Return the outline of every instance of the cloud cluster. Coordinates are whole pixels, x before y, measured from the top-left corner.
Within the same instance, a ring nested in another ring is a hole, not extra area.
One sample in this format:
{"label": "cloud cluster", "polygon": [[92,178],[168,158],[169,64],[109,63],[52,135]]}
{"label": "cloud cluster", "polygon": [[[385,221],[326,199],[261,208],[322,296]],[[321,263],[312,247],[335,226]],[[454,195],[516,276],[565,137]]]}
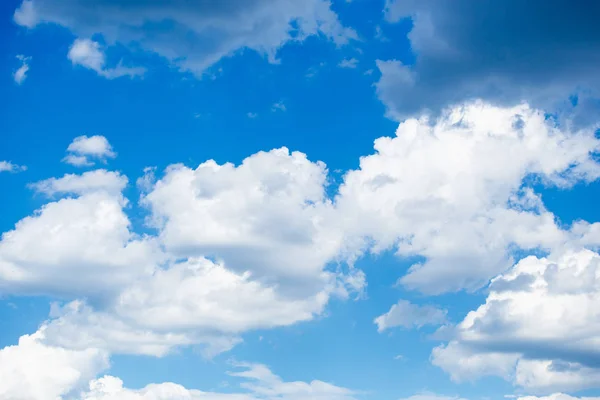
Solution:
{"label": "cloud cluster", "polygon": [[597,387],[600,377],[600,273],[600,255],[592,250],[569,250],[542,258],[531,256],[522,259],[508,271],[493,279],[486,302],[476,310],[470,312],[456,328],[454,340],[433,350],[433,363],[448,371],[455,380],[471,379],[483,375],[499,375],[534,392],[551,393],[558,390],[575,391],[588,388]]}
{"label": "cloud cluster", "polygon": [[575,130],[567,124],[561,126],[546,117],[544,113],[524,105],[500,108],[477,102],[450,108],[435,120],[424,117],[407,120],[400,124],[394,137],[382,137],[375,141],[375,154],[360,158],[360,169],[347,172],[335,200],[337,213],[344,227],[346,252],[357,253],[368,250],[376,253],[389,249],[404,257],[421,257],[422,261],[415,264],[399,282],[408,288],[434,294],[465,289],[477,289],[511,265],[512,248],[550,250],[572,240],[581,239],[586,232],[561,229],[552,213],[546,210],[540,197],[523,183],[527,180],[566,188],[579,181],[590,182],[600,177],[600,166],[593,157],[600,145],[593,129]]}
{"label": "cloud cluster", "polygon": [[[378,138],[375,143],[376,153],[362,158],[358,169],[347,171],[336,193],[331,193],[326,165],[284,148],[253,154],[237,165],[208,160],[193,168],[176,163],[157,176],[152,168],[138,181],[149,234],[137,234],[128,216],[128,200],[121,194],[128,181],[124,175],[101,169],[31,183],[32,189],[51,198],[47,204],[3,234],[0,243],[0,292],[7,294],[53,295],[65,301],[54,306],[35,343],[67,351],[163,355],[180,346],[200,346],[207,357],[233,348],[249,330],[279,327],[310,320],[323,313],[331,298],[360,294],[367,287],[364,274],[352,265],[365,253],[392,250],[399,256],[422,258],[399,281],[406,287],[430,294],[481,287],[512,264],[514,249],[572,256],[539,266],[521,271],[522,261],[512,274],[494,280],[490,296],[507,296],[466,318],[449,344],[435,349],[432,361],[455,376],[491,374],[515,377],[517,384],[539,391],[589,387],[598,375],[593,362],[594,328],[599,316],[591,312],[572,322],[578,336],[560,329],[547,343],[540,339],[552,318],[555,294],[564,305],[573,299],[592,301],[577,308],[592,310],[596,253],[584,248],[600,244],[600,226],[581,221],[563,228],[533,190],[523,184],[529,180],[562,187],[598,179],[600,169],[593,156],[600,144],[592,129],[577,130],[547,118],[542,112],[523,105],[506,109],[474,102],[447,110],[440,119],[409,119],[400,125],[394,138]],[[528,284],[540,303],[534,313],[539,319],[522,339],[531,339],[541,346],[535,356],[519,348],[519,341],[497,343],[488,337],[488,326],[514,329],[516,322],[528,323],[529,314],[516,321],[519,300]],[[400,301],[376,321],[380,331],[396,326],[414,326],[446,324],[445,310]],[[90,162],[116,156],[110,144],[101,136],[75,138],[67,151]],[[556,352],[544,352],[551,344],[568,339],[573,348],[555,347]],[[140,396],[142,392],[129,392],[113,380],[107,384],[128,396]],[[587,281],[587,287],[565,278],[572,275]],[[559,266],[584,265],[574,273]]]}
{"label": "cloud cluster", "polygon": [[322,35],[339,45],[357,37],[353,30],[342,25],[327,0],[310,0],[299,2],[292,0],[265,0],[214,2],[159,1],[151,2],[128,2],[118,5],[106,0],[24,0],[13,16],[17,24],[30,28],[46,23],[52,23],[64,26],[80,37],[73,45],[68,56],[75,63],[81,64],[107,77],[136,74],[142,71],[136,69],[130,70],[119,67],[115,69],[105,69],[105,59],[98,44],[87,38],[100,33],[109,45],[117,43],[136,46],[160,55],[183,71],[188,71],[200,76],[210,67],[224,57],[228,57],[244,49],[251,49],[267,57],[270,62],[277,62],[277,51],[288,42],[301,41],[311,35]]}

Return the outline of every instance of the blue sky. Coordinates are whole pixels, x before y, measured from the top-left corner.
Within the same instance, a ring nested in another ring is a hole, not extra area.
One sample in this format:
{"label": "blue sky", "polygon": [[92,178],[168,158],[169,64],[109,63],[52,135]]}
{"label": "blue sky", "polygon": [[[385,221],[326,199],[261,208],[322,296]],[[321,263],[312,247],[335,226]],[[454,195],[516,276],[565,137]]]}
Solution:
{"label": "blue sky", "polygon": [[600,397],[600,213],[596,204],[600,191],[598,94],[599,6],[591,2],[454,1],[280,0],[225,1],[9,0],[1,3],[0,121],[0,395],[0,399],[153,400],[197,399],[244,400],[364,399],[479,400],[508,398],[563,400]]}

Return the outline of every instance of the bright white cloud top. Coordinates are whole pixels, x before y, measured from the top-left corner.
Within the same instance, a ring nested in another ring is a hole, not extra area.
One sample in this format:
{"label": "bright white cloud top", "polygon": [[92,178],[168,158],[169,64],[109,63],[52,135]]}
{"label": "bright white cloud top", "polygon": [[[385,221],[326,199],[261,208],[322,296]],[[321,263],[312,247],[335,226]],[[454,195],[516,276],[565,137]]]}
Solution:
{"label": "bright white cloud top", "polygon": [[[447,111],[440,120],[412,119],[401,124],[394,138],[379,138],[374,145],[378,153],[362,158],[359,169],[347,172],[336,196],[326,195],[328,169],[323,163],[310,161],[306,155],[283,148],[251,155],[238,166],[207,161],[192,169],[180,164],[169,166],[159,179],[147,174],[140,202],[150,212],[147,222],[158,234],[136,235],[127,214],[128,201],[121,195],[129,179],[121,174],[101,169],[44,180],[30,185],[36,191],[56,198],[3,234],[0,244],[0,287],[3,293],[58,295],[72,302],[56,307],[38,334],[23,337],[17,347],[5,347],[0,368],[9,368],[11,354],[23,351],[30,357],[41,357],[35,382],[26,396],[62,395],[92,379],[105,365],[107,354],[141,354],[161,357],[179,347],[199,344],[208,358],[236,346],[247,331],[296,324],[320,316],[332,297],[345,298],[364,289],[364,274],[351,265],[364,253],[393,248],[399,256],[420,255],[425,262],[414,265],[400,281],[403,285],[434,293],[480,287],[512,263],[513,247],[547,251],[550,258],[528,257],[492,280],[487,302],[460,322],[450,342],[434,349],[432,361],[458,380],[486,374],[497,374],[537,393],[595,387],[600,371],[592,362],[600,333],[594,327],[600,323],[599,254],[583,247],[600,243],[596,224],[579,223],[561,228],[533,190],[522,185],[525,178],[532,175],[545,184],[563,187],[597,179],[600,167],[589,155],[599,147],[592,130],[570,131],[528,107],[499,108],[476,102]],[[398,326],[410,327],[447,324],[446,311],[430,305],[418,306],[402,300],[375,320],[381,332]],[[206,396],[169,383],[134,391],[122,388],[118,378],[106,377],[93,381],[83,398],[145,398],[155,391],[202,398]],[[116,155],[104,136],[77,137],[67,150],[73,155],[100,159]],[[327,398],[351,398],[351,392],[317,384]],[[48,366],[63,363],[66,373]],[[340,261],[346,268],[331,268]]]}

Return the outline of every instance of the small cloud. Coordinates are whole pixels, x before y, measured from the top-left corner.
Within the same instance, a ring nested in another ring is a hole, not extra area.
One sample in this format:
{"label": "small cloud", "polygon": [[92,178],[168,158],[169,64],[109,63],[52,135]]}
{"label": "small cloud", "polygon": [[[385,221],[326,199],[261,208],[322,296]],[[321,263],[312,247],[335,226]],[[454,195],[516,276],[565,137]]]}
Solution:
{"label": "small cloud", "polygon": [[375,27],[375,39],[376,39],[382,42],[386,42],[390,40],[384,35],[380,26],[379,25]]}
{"label": "small cloud", "polygon": [[286,107],[282,100],[278,102],[274,103],[271,108],[271,111],[274,112],[279,110],[280,111],[286,111]]}
{"label": "small cloud", "polygon": [[351,58],[349,59],[343,59],[338,65],[339,67],[344,68],[356,68],[358,64],[358,60],[355,58]]}
{"label": "small cloud", "polygon": [[257,117],[257,113],[249,112],[247,113],[247,117],[253,119]]}
{"label": "small cloud", "polygon": [[28,168],[26,166],[20,165],[15,164],[10,161],[0,161],[0,172],[9,172],[14,173],[24,171]]}
{"label": "small cloud", "polygon": [[314,77],[318,73],[321,68],[325,66],[325,62],[321,62],[318,66],[312,67],[309,68],[305,76],[308,78],[310,78]]}
{"label": "small cloud", "polygon": [[105,163],[107,158],[115,158],[116,154],[113,150],[111,145],[105,137],[101,135],[87,136],[83,135],[75,138],[69,145],[67,149],[67,156],[64,157],[62,161],[68,164],[79,167],[86,166],[92,166],[96,162],[93,160],[98,160]]}
{"label": "small cloud", "polygon": [[108,79],[112,79],[124,76],[133,77],[143,75],[146,70],[142,67],[124,67],[121,62],[114,68],[106,68],[106,57],[99,43],[89,39],[77,38],[73,43],[70,48],[67,56],[73,65],[79,65],[94,71],[99,75]]}
{"label": "small cloud", "polygon": [[207,119],[212,115],[209,113],[201,113],[197,112],[199,113],[194,113],[193,117],[196,119]]}
{"label": "small cloud", "polygon": [[373,74],[374,70],[373,69],[369,69],[365,71],[364,74],[365,75],[367,75],[368,76]]}
{"label": "small cloud", "polygon": [[27,57],[23,55],[17,55],[16,57],[21,63],[20,67],[13,73],[14,82],[20,85],[24,82],[27,77],[27,73],[30,69],[29,64],[31,57]]}

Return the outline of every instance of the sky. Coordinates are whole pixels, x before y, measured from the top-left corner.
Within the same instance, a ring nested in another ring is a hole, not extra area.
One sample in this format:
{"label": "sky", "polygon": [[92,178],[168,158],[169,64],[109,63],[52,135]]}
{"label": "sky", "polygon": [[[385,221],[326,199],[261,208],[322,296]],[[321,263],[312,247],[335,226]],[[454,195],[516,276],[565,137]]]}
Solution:
{"label": "sky", "polygon": [[7,0],[0,2],[0,233],[0,400],[497,400],[600,400],[600,102],[600,4],[594,1],[444,0]]}

